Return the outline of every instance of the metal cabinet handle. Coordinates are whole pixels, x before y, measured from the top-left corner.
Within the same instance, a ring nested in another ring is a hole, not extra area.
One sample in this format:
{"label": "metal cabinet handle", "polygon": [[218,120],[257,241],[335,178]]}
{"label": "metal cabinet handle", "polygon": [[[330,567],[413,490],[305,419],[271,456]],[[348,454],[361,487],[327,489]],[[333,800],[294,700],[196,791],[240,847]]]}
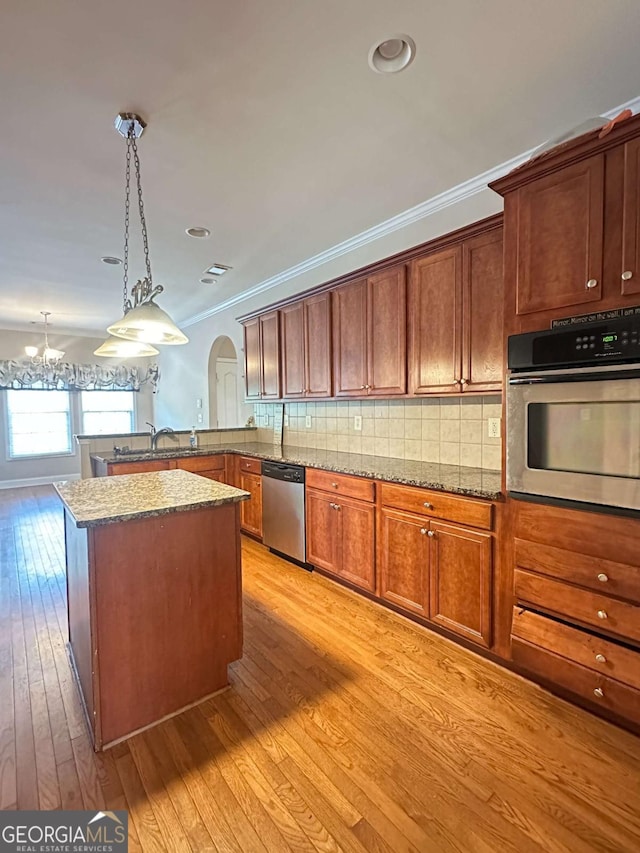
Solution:
{"label": "metal cabinet handle", "polygon": [[433,530],[428,530],[427,533],[428,536],[431,537],[435,537],[435,531]]}
{"label": "metal cabinet handle", "polygon": [[586,283],[586,289],[592,289],[598,286],[598,281],[595,279],[589,279]]}
{"label": "metal cabinet handle", "polygon": [[362,386],[361,384],[361,390],[365,390],[367,387],[367,386],[363,384]]}
{"label": "metal cabinet handle", "polygon": [[608,577],[605,573],[599,573],[597,576],[598,581],[604,583],[608,582],[609,578]]}
{"label": "metal cabinet handle", "polygon": [[338,483],[334,482],[331,483],[331,484],[333,488],[338,488]]}
{"label": "metal cabinet handle", "polygon": [[460,381],[460,383],[463,387],[464,386],[468,384],[468,380],[466,378],[462,378]]}
{"label": "metal cabinet handle", "polygon": [[605,610],[597,610],[597,615],[599,619],[604,620],[608,618],[607,614]]}
{"label": "metal cabinet handle", "polygon": [[623,281],[625,281],[630,280],[633,276],[633,272],[628,270],[622,273],[621,277]]}
{"label": "metal cabinet handle", "polygon": [[604,691],[599,687],[595,688],[593,692],[596,697],[599,698],[603,698],[604,696]]}
{"label": "metal cabinet handle", "polygon": [[420,531],[420,533],[424,535],[427,534],[427,528],[421,528]]}
{"label": "metal cabinet handle", "polygon": [[428,509],[433,509],[433,505],[429,502],[425,502],[424,501],[423,506]]}
{"label": "metal cabinet handle", "polygon": [[606,657],[602,654],[599,653],[595,655],[595,658],[596,662],[601,663],[606,663]]}

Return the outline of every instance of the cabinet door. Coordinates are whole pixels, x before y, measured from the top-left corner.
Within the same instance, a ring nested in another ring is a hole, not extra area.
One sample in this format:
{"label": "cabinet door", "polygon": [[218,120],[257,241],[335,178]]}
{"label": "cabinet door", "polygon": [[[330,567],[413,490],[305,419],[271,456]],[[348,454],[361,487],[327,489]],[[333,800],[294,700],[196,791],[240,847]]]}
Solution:
{"label": "cabinet door", "polygon": [[366,396],[367,372],[367,324],[366,319],[367,283],[364,279],[339,288],[332,292],[332,313],[334,364],[334,396]]}
{"label": "cabinet door", "polygon": [[429,554],[427,533],[429,522],[417,516],[388,509],[383,507],[380,511],[380,596],[391,603],[422,616],[428,616],[429,582]]}
{"label": "cabinet door", "polygon": [[367,390],[368,394],[386,396],[406,393],[406,267],[402,265],[372,276],[367,280],[368,296],[367,310],[368,332],[368,367]]}
{"label": "cabinet door", "polygon": [[286,306],[280,310],[281,322],[282,384],[282,396],[286,398],[296,398],[303,397],[305,393],[305,345],[304,324],[305,314],[304,303],[300,301],[292,305]]}
{"label": "cabinet door", "polygon": [[604,184],[604,155],[598,155],[526,184],[517,191],[517,258],[516,313],[520,315],[598,302],[602,299]]}
{"label": "cabinet door", "polygon": [[240,488],[250,493],[252,497],[248,500],[241,502],[241,528],[246,531],[252,533],[258,537],[262,537],[262,487],[261,476],[255,474],[242,472],[240,476]]}
{"label": "cabinet door", "polygon": [[320,398],[332,396],[331,345],[331,302],[330,293],[326,292],[317,296],[308,298],[304,302],[305,360],[306,397],[311,398],[316,397]]}
{"label": "cabinet door", "polygon": [[491,643],[492,542],[492,536],[461,527],[432,521],[430,525],[430,592],[429,615],[430,620],[453,632],[488,648]]}
{"label": "cabinet door", "polygon": [[334,574],[339,574],[339,570],[341,555],[338,512],[332,495],[319,491],[307,489],[306,494],[306,551],[307,561],[311,564]]}
{"label": "cabinet door", "polygon": [[351,583],[372,592],[375,590],[375,506],[363,502],[335,498],[335,505],[340,527],[341,553],[340,576]]}
{"label": "cabinet door", "polygon": [[259,399],[261,392],[261,366],[260,343],[260,329],[259,318],[248,321],[244,324],[245,381],[246,399]]}
{"label": "cabinet door", "polygon": [[634,139],[624,145],[624,187],[622,249],[621,288],[622,295],[634,295],[640,293],[640,139]]}
{"label": "cabinet door", "polygon": [[280,397],[280,378],[279,361],[280,357],[279,334],[279,311],[272,311],[259,317],[260,329],[261,375],[262,382],[261,395],[263,399],[276,399]]}
{"label": "cabinet door", "polygon": [[503,322],[503,249],[502,228],[481,235],[463,243],[462,358],[462,391],[501,391],[504,359]]}
{"label": "cabinet door", "polygon": [[459,246],[434,253],[413,261],[410,267],[410,277],[408,307],[410,318],[409,359],[411,378],[410,391],[417,394],[428,393],[436,394],[460,390],[461,369],[460,342],[462,287],[462,248]]}

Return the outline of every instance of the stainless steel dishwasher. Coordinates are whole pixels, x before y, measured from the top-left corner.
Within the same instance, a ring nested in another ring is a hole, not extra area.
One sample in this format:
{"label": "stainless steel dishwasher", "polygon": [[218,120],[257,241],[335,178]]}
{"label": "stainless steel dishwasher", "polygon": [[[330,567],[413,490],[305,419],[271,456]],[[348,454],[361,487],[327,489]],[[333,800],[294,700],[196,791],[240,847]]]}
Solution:
{"label": "stainless steel dishwasher", "polygon": [[263,543],[271,550],[308,568],[306,564],[305,523],[305,469],[301,466],[265,461],[262,465],[263,537]]}

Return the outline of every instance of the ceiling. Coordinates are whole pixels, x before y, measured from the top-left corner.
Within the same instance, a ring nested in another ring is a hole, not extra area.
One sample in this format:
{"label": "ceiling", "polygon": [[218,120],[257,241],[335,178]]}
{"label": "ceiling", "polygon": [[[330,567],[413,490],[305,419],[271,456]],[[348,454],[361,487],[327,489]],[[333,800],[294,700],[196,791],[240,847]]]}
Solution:
{"label": "ceiling", "polygon": [[[160,303],[180,323],[243,291],[596,115],[638,96],[640,7],[636,0],[430,0],[151,0],[110,0],[101,4],[68,0],[3,0],[0,46],[0,328],[22,327],[48,308],[55,327],[85,332],[102,330],[121,312],[121,268],[101,264],[101,255],[122,256],[124,142],[113,129],[113,118],[121,110],[139,111],[150,124],[139,144],[154,277],[168,288]],[[398,33],[409,34],[417,44],[416,61],[403,73],[381,76],[368,68],[367,55],[372,43]],[[203,269],[214,260],[234,268],[212,286],[199,284]],[[198,224],[212,229],[209,240],[187,238],[185,228]],[[133,242],[133,279],[143,273],[139,243]]]}

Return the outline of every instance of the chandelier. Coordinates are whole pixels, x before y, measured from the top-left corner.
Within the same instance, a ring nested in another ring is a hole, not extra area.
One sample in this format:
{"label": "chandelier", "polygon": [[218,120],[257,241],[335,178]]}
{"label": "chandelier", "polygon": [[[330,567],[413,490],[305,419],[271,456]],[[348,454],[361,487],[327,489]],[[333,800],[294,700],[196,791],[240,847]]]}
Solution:
{"label": "chandelier", "polygon": [[[162,285],[153,285],[147,231],[142,192],[140,162],[136,141],[141,135],[146,125],[140,117],[133,113],[120,113],[115,120],[115,127],[126,140],[125,201],[123,282],[123,317],[108,327],[109,338],[95,351],[96,355],[129,357],[159,354],[152,344],[177,345],[188,343],[188,339],[166,312],[159,307],[154,300],[164,289]],[[131,188],[131,162],[133,154],[138,204],[146,271],[146,275],[133,286],[129,295],[128,279],[129,267],[130,196]],[[137,345],[134,350],[132,343]]]}
{"label": "chandelier", "polygon": [[31,360],[32,364],[37,365],[47,365],[56,363],[64,356],[65,352],[49,346],[48,337],[48,318],[52,312],[44,311],[40,311],[44,319],[44,346],[41,354],[38,347],[34,346],[25,346],[25,353]]}

